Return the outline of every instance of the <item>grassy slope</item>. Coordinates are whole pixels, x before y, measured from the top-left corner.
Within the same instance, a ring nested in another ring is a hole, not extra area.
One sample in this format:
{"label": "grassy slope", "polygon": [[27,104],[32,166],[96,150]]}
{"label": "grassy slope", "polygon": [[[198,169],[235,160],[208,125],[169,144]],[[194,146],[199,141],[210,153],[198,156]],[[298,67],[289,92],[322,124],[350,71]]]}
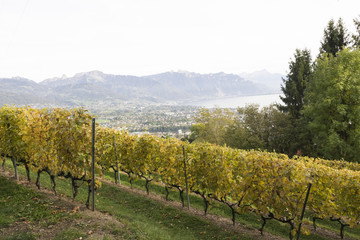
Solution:
{"label": "grassy slope", "polygon": [[84,239],[98,239],[99,235],[103,239],[113,239],[126,238],[133,234],[120,224],[109,217],[99,219],[99,216],[90,211],[80,211],[79,203],[64,200],[64,198],[55,197],[51,194],[36,191],[26,186],[17,183],[13,180],[0,176],[0,240],[13,240],[52,239],[56,240],[79,239],[80,237]]}
{"label": "grassy slope", "polygon": [[22,227],[23,231],[19,231],[22,224],[20,223],[30,224],[35,222],[39,225],[45,228],[61,220],[69,220],[72,216],[61,211],[56,211],[54,208],[54,202],[48,200],[44,196],[33,191],[12,181],[10,181],[5,178],[0,176],[0,228],[3,233],[13,224],[18,227],[15,231],[16,233],[12,236],[6,236],[6,239],[16,238],[21,239],[35,239],[35,236],[31,233],[27,227]]}
{"label": "grassy slope", "polygon": [[[97,193],[96,205],[96,209],[110,215],[110,213],[120,220],[126,227],[126,234],[122,233],[124,239],[246,239],[253,239],[247,236],[237,234],[234,232],[224,230],[208,222],[177,209],[165,206],[158,202],[138,195],[123,191],[116,187],[104,183]],[[57,188],[58,192],[67,196],[71,196],[71,187],[68,180],[57,179]],[[87,195],[85,186],[81,186],[77,200],[84,202]],[[13,196],[17,196],[17,198],[22,199],[23,194],[19,194],[17,189],[14,191],[5,193],[3,197]],[[49,178],[43,173],[41,180],[43,187],[50,187]],[[18,210],[14,210],[4,214],[7,219],[11,219],[16,214]],[[1,225],[2,231],[6,232],[9,225]],[[3,209],[10,209],[11,205],[5,205]],[[20,168],[20,173],[24,173],[22,168]],[[8,185],[6,183],[1,182],[1,185]],[[10,224],[16,221],[9,221]],[[35,178],[34,173],[31,178]],[[82,237],[85,239],[86,235]]]}
{"label": "grassy slope", "polygon": [[[230,230],[222,229],[201,218],[190,215],[187,213],[174,208],[168,207],[161,203],[141,196],[124,191],[115,186],[107,184],[104,184],[97,192],[96,208],[102,212],[109,213],[113,215],[127,226],[126,231],[126,239],[253,239],[255,238],[247,235],[240,235]],[[287,238],[289,229],[288,225],[279,223],[275,221],[269,221],[266,227],[266,231]],[[237,218],[238,222],[255,229],[260,227],[260,223],[258,217],[252,214],[246,214]],[[57,190],[63,194],[71,197],[71,188],[69,182],[61,179],[57,179]],[[222,205],[214,203],[210,211],[213,214],[228,217],[230,216],[230,210],[226,207]],[[338,231],[339,226],[334,223],[329,223],[325,221],[319,221],[319,226],[328,228],[334,231]],[[190,202],[192,207],[202,209],[202,200],[195,196],[191,196]],[[346,235],[360,240],[360,230],[346,229]],[[309,236],[302,235],[300,239],[329,239],[329,237],[316,234],[312,234]],[[80,190],[77,200],[84,202],[86,198],[86,189],[84,185]],[[157,194],[164,194],[163,188],[152,184],[151,191]],[[41,181],[44,187],[51,187],[47,176],[43,174]],[[170,195],[170,199],[174,201],[178,201],[178,194],[173,191]],[[143,189],[142,181],[136,181],[135,186]],[[129,185],[126,177],[122,176],[123,181],[122,184]],[[104,178],[112,179],[109,175]],[[23,172],[22,167],[19,172]],[[259,234],[257,238],[262,238]]]}
{"label": "grassy slope", "polygon": [[[318,229],[323,227],[323,231],[314,232],[312,227],[308,226],[312,233],[309,235],[302,234],[300,239],[311,240],[339,239],[340,223],[324,220],[317,220],[316,222]],[[281,237],[288,238],[289,232],[289,225],[272,220],[266,223],[265,231]],[[236,215],[236,221],[247,227],[252,228],[256,231],[261,227],[261,222],[259,217],[254,214],[250,213],[248,214],[244,214],[240,216]],[[213,202],[209,212],[217,215],[231,219],[231,212],[229,208],[223,204],[217,202]],[[190,202],[192,207],[202,210],[204,205],[202,199],[195,195],[190,195]],[[358,228],[345,228],[345,235],[353,239],[360,239],[360,230],[358,225]],[[165,192],[164,188],[154,184],[152,184],[149,191],[165,196]],[[145,192],[145,181],[139,180],[133,183],[134,187],[141,189]],[[177,191],[170,191],[169,199],[173,201],[180,201],[179,195]],[[123,185],[130,186],[130,184],[126,175],[122,175],[121,177]],[[113,177],[113,173],[108,173],[104,178],[111,181],[114,181]],[[311,216],[306,215],[303,222],[307,222],[312,225]]]}

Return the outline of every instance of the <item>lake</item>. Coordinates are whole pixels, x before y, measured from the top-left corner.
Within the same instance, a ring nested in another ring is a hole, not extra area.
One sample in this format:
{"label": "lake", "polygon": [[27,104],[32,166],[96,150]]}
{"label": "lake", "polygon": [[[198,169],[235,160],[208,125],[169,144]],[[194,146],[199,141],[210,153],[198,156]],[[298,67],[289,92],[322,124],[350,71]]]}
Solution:
{"label": "lake", "polygon": [[282,94],[271,94],[267,95],[263,95],[247,96],[234,97],[220,98],[209,100],[195,102],[189,103],[189,105],[194,106],[198,106],[208,108],[218,107],[225,108],[230,108],[245,107],[246,105],[253,104],[258,104],[261,108],[276,103],[282,103],[280,96]]}

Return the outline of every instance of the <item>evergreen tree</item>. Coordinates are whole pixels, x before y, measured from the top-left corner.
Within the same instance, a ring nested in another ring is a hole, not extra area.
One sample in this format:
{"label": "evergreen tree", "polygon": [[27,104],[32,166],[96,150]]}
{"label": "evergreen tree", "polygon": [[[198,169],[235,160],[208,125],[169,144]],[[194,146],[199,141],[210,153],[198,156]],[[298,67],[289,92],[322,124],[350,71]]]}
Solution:
{"label": "evergreen tree", "polygon": [[360,20],[356,19],[354,19],[354,23],[356,28],[357,33],[352,35],[353,45],[356,48],[360,48]]}
{"label": "evergreen tree", "polygon": [[279,106],[279,109],[284,112],[288,112],[294,119],[299,119],[301,115],[300,112],[303,106],[303,101],[305,89],[310,77],[312,70],[312,61],[310,51],[306,49],[302,50],[296,49],[294,56],[294,60],[290,61],[289,66],[289,72],[287,75],[286,79],[282,79],[284,84],[281,87],[284,97],[280,97],[285,105]]}
{"label": "evergreen tree", "polygon": [[350,38],[346,28],[345,27],[341,18],[340,18],[336,25],[333,19],[330,20],[327,26],[324,30],[324,34],[320,49],[320,55],[324,54],[325,53],[330,54],[334,56],[345,47],[347,47],[350,43]]}

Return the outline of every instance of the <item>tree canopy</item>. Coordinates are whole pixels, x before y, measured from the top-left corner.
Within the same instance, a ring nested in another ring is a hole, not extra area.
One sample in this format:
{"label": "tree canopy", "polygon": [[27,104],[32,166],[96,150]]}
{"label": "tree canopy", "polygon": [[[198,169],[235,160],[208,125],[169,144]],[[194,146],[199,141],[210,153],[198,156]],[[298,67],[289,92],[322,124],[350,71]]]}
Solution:
{"label": "tree canopy", "polygon": [[289,130],[293,128],[289,119],[289,114],[282,112],[274,105],[260,109],[258,105],[250,105],[237,109],[237,112],[227,109],[216,108],[214,109],[200,109],[195,118],[196,123],[192,127],[192,136],[189,138],[198,142],[208,142],[220,145],[225,145],[236,148],[243,149],[260,149],[281,152],[287,152],[291,143],[292,132]]}
{"label": "tree canopy", "polygon": [[280,87],[285,97],[280,97],[285,105],[279,106],[280,110],[290,113],[293,118],[298,119],[300,116],[300,111],[303,106],[303,100],[306,87],[307,83],[309,80],[312,70],[312,64],[311,55],[310,51],[306,49],[302,50],[296,49],[294,56],[294,60],[291,60],[289,64],[289,72],[287,75],[286,79],[283,79],[283,85]]}
{"label": "tree canopy", "polygon": [[356,48],[360,48],[360,20],[358,19],[354,19],[354,22],[356,30],[356,34],[354,34],[352,35],[353,45]]}
{"label": "tree canopy", "polygon": [[303,113],[309,122],[308,127],[313,135],[313,141],[319,154],[330,159],[338,159],[343,158],[350,161],[356,161],[360,162],[360,63],[360,50],[344,49],[337,54],[337,58],[331,55],[317,59],[315,69],[306,92],[304,109]]}
{"label": "tree canopy", "polygon": [[228,109],[224,109],[218,108],[213,109],[201,108],[194,118],[196,123],[191,128],[192,133],[191,140],[196,140],[202,142],[207,142],[214,143],[222,146],[225,142],[225,132],[227,127],[233,123],[235,116],[235,112]]}
{"label": "tree canopy", "polygon": [[317,156],[330,159],[343,159],[350,161],[360,162],[360,20],[354,19],[356,34],[348,34],[341,18],[337,22],[330,20],[324,31],[324,35],[321,42],[320,53],[313,63],[309,49],[297,49],[289,63],[289,71],[281,87],[283,94],[281,98],[283,105],[265,107],[261,109],[257,106],[252,105],[242,108],[238,108],[238,112],[220,109],[208,110],[202,109],[195,118],[196,124],[193,125],[193,133],[192,138],[196,141],[205,141],[242,149],[259,149],[284,153],[291,155],[296,154],[300,155],[304,154],[313,157]]}
{"label": "tree canopy", "polygon": [[348,47],[350,43],[350,37],[344,24],[341,18],[340,18],[336,25],[334,20],[332,18],[329,22],[327,26],[324,30],[323,40],[321,42],[320,52],[320,56],[325,53],[330,54],[334,56],[345,47]]}

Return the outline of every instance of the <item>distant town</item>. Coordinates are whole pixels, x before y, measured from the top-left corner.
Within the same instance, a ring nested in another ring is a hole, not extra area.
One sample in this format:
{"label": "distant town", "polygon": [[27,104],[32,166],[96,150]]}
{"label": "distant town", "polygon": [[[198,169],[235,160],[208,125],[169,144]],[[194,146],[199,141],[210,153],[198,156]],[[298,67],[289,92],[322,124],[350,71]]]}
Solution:
{"label": "distant town", "polygon": [[166,137],[168,136],[181,138],[190,134],[190,128],[194,121],[194,114],[198,111],[199,107],[189,106],[169,106],[164,105],[160,106],[147,106],[145,107],[135,106],[131,108],[108,110],[104,111],[100,108],[94,109],[90,109],[90,112],[97,115],[97,121],[100,126],[112,128],[122,130],[120,129],[126,130],[132,133],[142,135],[140,134],[149,133],[162,137]]}

